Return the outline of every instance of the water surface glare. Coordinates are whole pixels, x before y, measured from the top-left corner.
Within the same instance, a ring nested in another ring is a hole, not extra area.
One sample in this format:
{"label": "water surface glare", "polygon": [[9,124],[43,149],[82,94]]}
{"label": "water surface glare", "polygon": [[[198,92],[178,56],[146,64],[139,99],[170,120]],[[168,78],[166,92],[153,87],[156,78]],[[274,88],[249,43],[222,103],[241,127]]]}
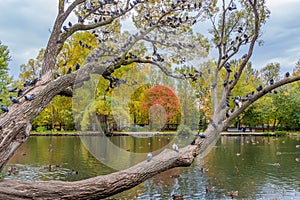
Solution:
{"label": "water surface glare", "polygon": [[[229,195],[231,191],[238,191],[238,199],[300,199],[300,162],[296,160],[300,157],[300,148],[295,147],[300,144],[300,137],[230,137],[223,136],[209,154],[204,158],[198,157],[191,167],[172,169],[160,174],[129,190],[116,195],[107,199],[172,199],[172,195],[181,195],[186,199],[232,199]],[[26,141],[7,164],[3,173],[6,179],[31,180],[54,180],[75,181],[110,173],[115,171],[94,158],[85,148],[79,137],[61,136],[62,137],[33,136]],[[144,153],[151,151],[157,151],[164,146],[170,147],[174,141],[181,146],[188,144],[192,138],[173,138],[169,136],[149,137],[139,137],[120,136],[110,138],[113,143],[128,151]],[[16,168],[18,173],[7,175],[9,168]],[[90,136],[92,141],[97,141],[100,137]]]}

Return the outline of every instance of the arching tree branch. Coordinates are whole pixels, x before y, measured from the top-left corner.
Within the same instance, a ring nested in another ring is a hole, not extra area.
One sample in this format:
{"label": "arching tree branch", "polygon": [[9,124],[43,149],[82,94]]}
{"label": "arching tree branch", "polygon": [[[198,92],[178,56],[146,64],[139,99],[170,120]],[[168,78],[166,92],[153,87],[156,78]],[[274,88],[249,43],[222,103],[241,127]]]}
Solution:
{"label": "arching tree branch", "polygon": [[125,170],[106,175],[75,182],[49,181],[46,182],[42,181],[39,182],[25,181],[1,180],[0,184],[0,195],[1,199],[95,199],[104,198],[131,188],[139,184],[158,173],[171,168],[182,166],[182,167],[191,165],[194,158],[197,155],[202,143],[205,140],[201,140],[198,145],[190,145],[182,149],[178,152],[167,149],[160,154],[156,156],[149,162],[145,161],[138,164]]}
{"label": "arching tree branch", "polygon": [[281,86],[300,80],[300,75],[298,75],[294,77],[285,78],[277,82],[272,85],[266,87],[261,90],[254,95],[239,108],[234,111],[224,122],[224,129],[226,129],[229,125],[230,122],[240,114],[247,108],[263,96],[267,94],[271,91]]}

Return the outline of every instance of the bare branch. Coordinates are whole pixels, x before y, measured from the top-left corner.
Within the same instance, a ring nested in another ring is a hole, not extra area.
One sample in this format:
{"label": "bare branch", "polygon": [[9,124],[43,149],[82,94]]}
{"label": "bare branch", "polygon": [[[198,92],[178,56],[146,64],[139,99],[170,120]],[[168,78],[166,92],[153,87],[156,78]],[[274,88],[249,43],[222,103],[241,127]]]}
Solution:
{"label": "bare branch", "polygon": [[[255,0],[254,4],[251,4],[252,10],[254,14],[255,18],[254,27],[254,32],[248,50],[247,55],[243,60],[239,67],[238,72],[237,70],[237,75],[230,85],[226,88],[224,88],[221,101],[216,110],[222,110],[224,106],[224,104],[230,93],[236,85],[238,82],[242,73],[250,58],[254,49],[254,47],[258,37],[259,37],[260,27],[261,21],[259,17],[258,11],[256,6],[257,6],[256,2]],[[226,62],[235,54],[236,54],[242,43],[246,41],[251,36],[247,36],[249,37],[243,39],[239,44],[235,52],[234,52],[230,55],[225,60],[221,66],[223,66],[225,62]],[[228,81],[228,76],[227,76],[225,81],[229,82]]]}
{"label": "bare branch", "polygon": [[138,58],[136,59],[131,59],[133,60],[123,62],[124,65],[127,65],[133,63],[140,63],[151,64],[156,66],[166,75],[170,77],[172,77],[178,79],[185,79],[185,77],[181,75],[177,74],[174,74],[171,72],[165,67],[161,64],[157,62],[151,61],[153,60],[147,60]]}
{"label": "bare branch", "polygon": [[238,76],[233,82],[230,86],[228,93],[234,88],[238,81],[242,72],[244,69],[253,52],[255,43],[259,35],[260,28],[259,23],[260,25],[260,21],[257,9],[255,5],[255,4],[252,6],[255,17],[255,25],[254,34],[249,47],[248,51],[247,56],[243,61],[239,68],[238,72]]}
{"label": "bare branch", "polygon": [[68,39],[66,38],[68,38],[76,32],[81,31],[94,29],[98,27],[104,26],[112,23],[116,18],[120,17],[121,16],[116,16],[104,21],[96,23],[90,24],[76,24],[70,28],[69,27],[68,31],[62,33],[61,36],[61,41],[62,43]]}
{"label": "bare branch", "polygon": [[[59,10],[59,20],[63,23],[75,8],[80,4],[86,1],[87,0],[75,0],[75,1],[71,3],[71,5],[67,8],[65,12],[64,11],[64,6],[59,8],[62,10]],[[63,1],[65,0],[61,0],[59,1]]]}

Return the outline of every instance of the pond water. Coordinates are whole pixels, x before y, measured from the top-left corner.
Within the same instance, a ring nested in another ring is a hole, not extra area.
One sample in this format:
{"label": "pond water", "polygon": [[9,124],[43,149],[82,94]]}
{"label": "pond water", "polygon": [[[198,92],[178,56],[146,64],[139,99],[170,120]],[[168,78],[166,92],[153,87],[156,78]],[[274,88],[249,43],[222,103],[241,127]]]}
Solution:
{"label": "pond water", "polygon": [[[296,147],[300,142],[300,137],[256,137],[252,136],[242,137],[227,137],[223,136],[205,158],[198,157],[191,167],[172,169],[160,174],[129,190],[116,195],[107,199],[172,199],[172,195],[183,195],[184,199],[230,199],[229,192],[238,191],[238,199],[300,199],[300,149]],[[91,136],[83,143],[80,137],[62,137],[32,136],[27,140],[10,160],[2,174],[7,179],[30,180],[58,180],[73,181],[110,173],[116,170],[105,165],[95,158],[97,152],[91,153],[86,149],[84,144],[101,143],[101,137]],[[127,152],[139,152],[142,156],[132,160],[131,165],[144,159],[148,151],[159,153],[162,147],[168,148],[175,142],[183,146],[190,142],[192,138],[174,138],[169,136],[147,137],[118,136],[109,138],[112,143],[119,146]],[[124,153],[120,156],[110,154],[121,164],[127,166],[129,158]],[[16,168],[18,172],[10,175],[7,174],[10,168]],[[104,151],[100,147],[98,151]],[[210,191],[206,191],[207,186]]]}

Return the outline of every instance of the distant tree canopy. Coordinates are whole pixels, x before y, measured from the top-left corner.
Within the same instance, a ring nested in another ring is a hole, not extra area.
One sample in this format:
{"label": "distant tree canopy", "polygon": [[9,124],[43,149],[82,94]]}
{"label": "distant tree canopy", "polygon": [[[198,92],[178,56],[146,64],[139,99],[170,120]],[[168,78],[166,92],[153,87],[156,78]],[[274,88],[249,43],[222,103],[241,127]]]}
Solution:
{"label": "distant tree canopy", "polygon": [[[128,105],[123,105],[119,108],[120,113],[125,111],[130,114],[131,121],[128,115],[126,122],[123,126],[138,125],[150,125],[150,108],[156,104],[161,105],[164,111],[158,109],[157,112],[165,112],[166,116],[165,121],[160,123],[171,124],[184,124],[195,130],[199,127],[202,129],[210,122],[208,120],[211,115],[211,101],[210,80],[200,78],[196,81],[191,80],[187,80],[170,83],[170,85],[173,89],[160,85],[155,85],[155,83],[161,83],[165,80],[156,72],[143,68],[134,65],[127,68],[117,69],[113,74],[117,78],[126,80],[126,90],[132,90],[131,100]],[[296,111],[299,107],[299,83],[294,83],[275,90],[262,98],[247,109],[236,118],[231,124],[231,126],[245,126],[252,127],[265,125],[266,126],[288,127],[292,129],[298,130],[300,119]],[[72,108],[71,97],[65,97],[57,96],[47,108],[37,117],[33,123],[33,128],[43,127],[60,129],[65,130],[75,130]],[[245,91],[255,91],[258,84],[268,85],[271,79],[277,81],[281,79],[280,70],[280,65],[277,63],[271,63],[259,70],[253,69],[250,62],[241,77],[241,80],[232,92],[232,96],[246,96]],[[113,90],[106,91],[109,87],[110,82],[101,77],[97,87],[97,93],[94,105],[98,114],[108,116],[109,123],[115,124],[118,119],[114,119],[111,101],[116,102],[114,99],[117,94],[115,89],[113,98],[110,97]],[[135,83],[138,76],[140,80],[146,80],[148,76],[139,76],[143,70],[145,74],[151,74],[152,83],[134,88],[130,85]],[[27,70],[20,74],[20,78],[24,81],[27,76],[29,79],[30,70]],[[85,115],[86,119],[82,121],[82,125],[90,123],[89,115]],[[39,59],[39,55],[35,60],[29,60],[28,66],[32,65]],[[233,98],[229,102],[233,110],[235,105]],[[40,65],[34,64],[40,67],[31,69],[41,70]],[[62,66],[62,72],[66,71],[65,66]],[[117,125],[116,130],[123,128]],[[294,74],[298,73],[296,66]],[[168,97],[175,97],[175,92],[177,97],[172,99]],[[93,111],[91,109],[87,109],[86,112]],[[25,69],[24,64],[20,68]],[[205,71],[200,67],[200,71]],[[118,105],[114,102],[113,106]],[[188,71],[183,73],[189,73]]]}
{"label": "distant tree canopy", "polygon": [[0,41],[0,91],[1,97],[0,97],[2,106],[3,105],[7,105],[9,104],[9,100],[8,96],[9,96],[8,90],[10,89],[14,89],[14,86],[12,85],[9,86],[10,82],[11,84],[12,79],[13,78],[9,77],[8,70],[8,66],[10,59],[8,47],[5,45]]}

